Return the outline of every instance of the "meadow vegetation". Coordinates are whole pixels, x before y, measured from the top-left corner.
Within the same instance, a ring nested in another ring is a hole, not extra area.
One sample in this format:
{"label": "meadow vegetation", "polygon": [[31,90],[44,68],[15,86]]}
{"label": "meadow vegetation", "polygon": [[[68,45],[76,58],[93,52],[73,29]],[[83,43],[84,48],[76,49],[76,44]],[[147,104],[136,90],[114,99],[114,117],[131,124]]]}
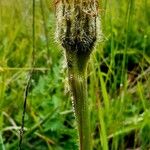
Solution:
{"label": "meadow vegetation", "polygon": [[[90,103],[89,106],[91,114],[91,118],[92,136],[91,141],[93,146],[93,150],[125,150],[129,149],[150,150],[150,41],[150,0],[101,0],[100,12],[101,16],[103,34],[100,41],[96,45],[88,66],[88,95]],[[25,120],[25,131],[22,146],[24,150],[78,150],[76,125],[69,91],[68,87],[66,65],[64,61],[63,49],[58,43],[55,38],[55,31],[56,27],[53,0],[36,0],[35,7],[35,64],[27,101],[27,106]],[[32,68],[33,32],[32,0],[2,0],[0,3],[0,150],[13,150],[18,148],[19,136],[19,131],[21,124],[25,86],[26,86],[29,72]]]}

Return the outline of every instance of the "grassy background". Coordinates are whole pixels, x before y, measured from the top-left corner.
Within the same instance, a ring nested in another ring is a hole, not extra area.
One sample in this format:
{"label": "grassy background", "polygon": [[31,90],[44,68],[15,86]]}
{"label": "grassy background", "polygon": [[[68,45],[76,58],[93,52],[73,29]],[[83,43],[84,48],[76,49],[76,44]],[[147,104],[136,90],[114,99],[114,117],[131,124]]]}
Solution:
{"label": "grassy background", "polygon": [[[103,0],[101,10],[103,33],[102,42],[97,45],[93,54],[92,54],[88,69],[88,83],[90,106],[91,111],[92,141],[94,150],[121,150],[134,149],[149,150],[150,148],[150,61],[150,1],[146,0]],[[29,91],[27,106],[27,112],[25,118],[25,134],[23,138],[23,150],[76,150],[78,146],[77,141],[76,124],[75,124],[67,82],[67,74],[62,49],[55,40],[55,20],[53,0],[36,0],[35,11],[35,69]],[[33,30],[32,19],[33,21],[32,6],[32,0],[23,1],[17,0],[2,0],[0,3],[0,150],[10,150],[17,149],[23,108],[24,91],[32,61]]]}

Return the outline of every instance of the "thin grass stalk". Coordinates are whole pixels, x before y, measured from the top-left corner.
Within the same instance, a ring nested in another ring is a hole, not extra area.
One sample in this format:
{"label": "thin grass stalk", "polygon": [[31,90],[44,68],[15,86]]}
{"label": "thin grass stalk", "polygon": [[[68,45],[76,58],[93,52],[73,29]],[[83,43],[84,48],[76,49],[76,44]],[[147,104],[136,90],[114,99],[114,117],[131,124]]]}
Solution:
{"label": "thin grass stalk", "polygon": [[48,65],[50,65],[51,61],[50,55],[49,42],[49,36],[47,27],[46,22],[46,18],[45,14],[44,5],[45,5],[42,0],[40,0],[40,3],[41,13],[43,21],[43,25],[45,36],[46,41],[47,55]]}
{"label": "thin grass stalk", "polygon": [[127,54],[128,48],[129,36],[131,24],[132,16],[132,12],[134,8],[134,0],[131,1],[129,0],[128,1],[126,16],[126,22],[125,31],[126,29],[125,44],[123,56],[122,67],[121,84],[122,82],[124,89],[126,88],[126,84],[127,76],[126,72],[128,60]]}
{"label": "thin grass stalk", "polygon": [[65,55],[67,64],[70,90],[73,98],[72,101],[78,128],[79,134],[79,144],[80,150],[92,150],[92,144],[90,124],[90,117],[89,104],[87,96],[87,65],[92,51],[97,38],[98,20],[98,4],[97,0],[56,0],[56,7],[57,29],[57,38],[61,43],[65,50]]}
{"label": "thin grass stalk", "polygon": [[5,148],[2,135],[1,130],[0,133],[0,148],[1,150],[5,150]]}

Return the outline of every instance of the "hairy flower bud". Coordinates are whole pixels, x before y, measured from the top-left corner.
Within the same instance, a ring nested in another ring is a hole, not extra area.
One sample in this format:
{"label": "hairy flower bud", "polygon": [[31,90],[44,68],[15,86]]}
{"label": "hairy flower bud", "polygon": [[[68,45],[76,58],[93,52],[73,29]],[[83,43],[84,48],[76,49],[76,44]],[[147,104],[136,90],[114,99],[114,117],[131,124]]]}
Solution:
{"label": "hairy flower bud", "polygon": [[85,53],[89,54],[92,49],[97,38],[97,29],[99,28],[98,21],[99,23],[98,16],[98,4],[97,0],[58,0],[56,3],[56,8],[57,28],[57,37],[61,43],[62,46],[68,51],[75,51],[80,54],[81,53]]}

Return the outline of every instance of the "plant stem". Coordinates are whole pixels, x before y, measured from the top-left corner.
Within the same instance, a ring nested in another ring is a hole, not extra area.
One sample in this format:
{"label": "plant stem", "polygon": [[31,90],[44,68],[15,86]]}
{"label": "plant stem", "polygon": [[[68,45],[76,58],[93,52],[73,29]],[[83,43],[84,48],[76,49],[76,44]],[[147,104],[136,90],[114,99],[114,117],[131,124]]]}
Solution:
{"label": "plant stem", "polygon": [[94,46],[97,39],[97,29],[99,28],[98,19],[99,21],[98,14],[98,0],[91,1],[93,0],[77,0],[73,1],[69,0],[60,0],[56,2],[56,7],[57,29],[57,37],[61,43],[65,50],[68,68],[68,74],[69,78],[70,88],[73,98],[73,104],[78,127],[80,146],[80,150],[91,150],[92,148],[91,140],[90,123],[90,114],[88,105],[87,94],[87,85],[86,81],[87,77],[87,65]]}
{"label": "plant stem", "polygon": [[[69,78],[70,88],[73,98],[73,104],[75,115],[77,122],[78,130],[79,132],[80,150],[91,150],[92,148],[91,140],[90,123],[90,113],[88,105],[87,92],[87,59],[82,59],[82,58],[81,54],[79,58],[79,56],[75,51],[73,54],[68,53],[67,56],[68,68],[68,72]],[[70,61],[70,57],[72,60],[74,61]]]}

